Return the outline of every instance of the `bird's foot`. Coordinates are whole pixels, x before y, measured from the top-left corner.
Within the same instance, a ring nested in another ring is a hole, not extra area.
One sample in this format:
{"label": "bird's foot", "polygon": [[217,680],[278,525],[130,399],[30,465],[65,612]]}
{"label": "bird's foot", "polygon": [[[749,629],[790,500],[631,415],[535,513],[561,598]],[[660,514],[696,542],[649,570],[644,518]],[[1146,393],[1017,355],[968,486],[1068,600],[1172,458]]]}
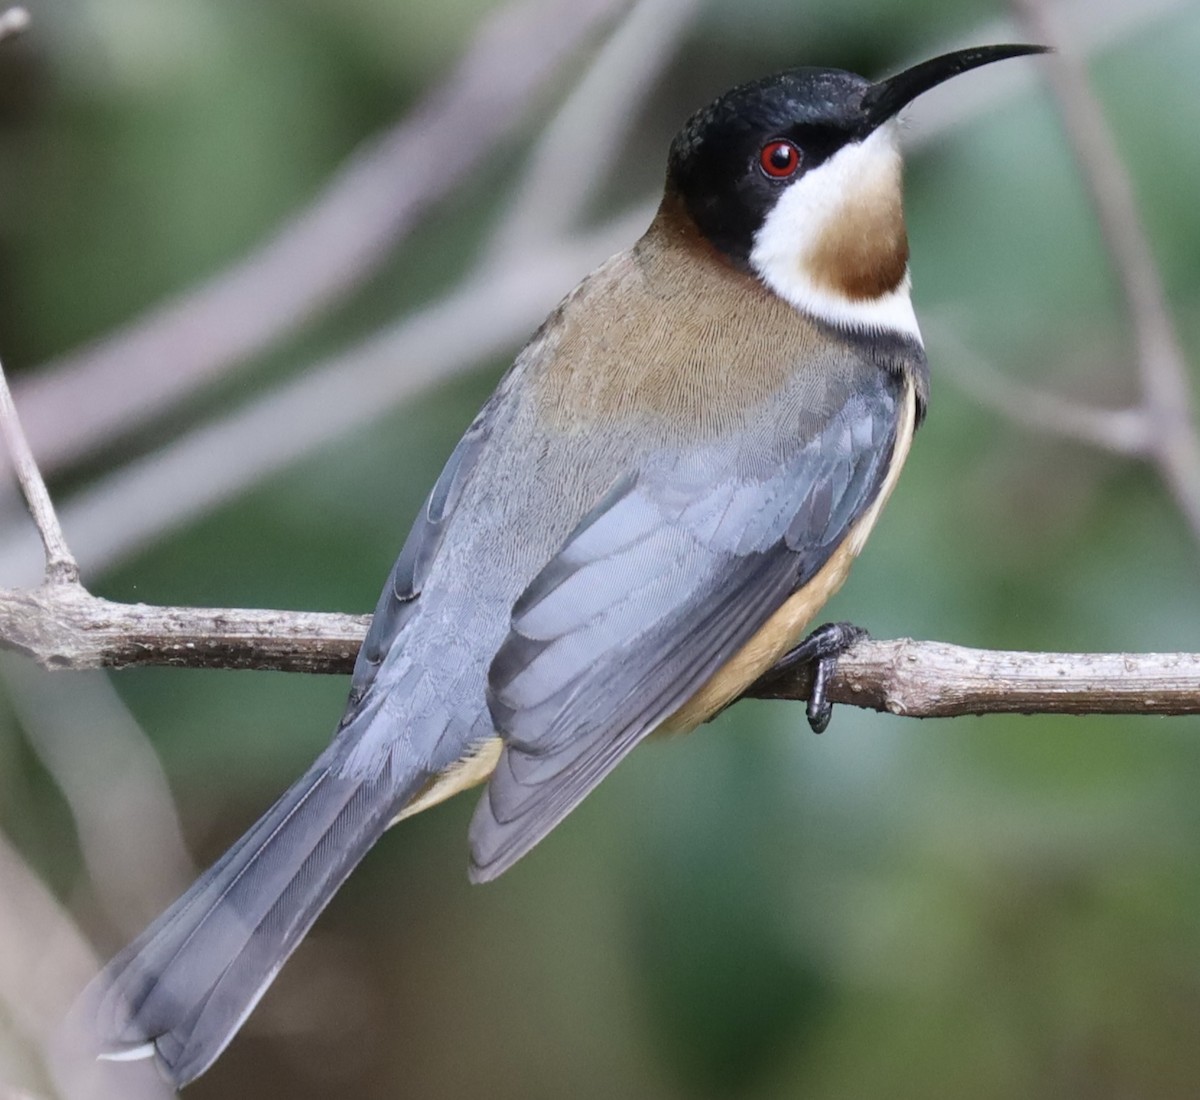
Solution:
{"label": "bird's foot", "polygon": [[839,658],[861,639],[869,637],[866,630],[847,622],[825,623],[816,628],[798,645],[782,657],[761,679],[773,680],[805,664],[812,664],[812,687],[806,710],[807,720],[814,733],[820,734],[827,728],[832,714],[832,704],[827,697],[828,684],[836,671]]}

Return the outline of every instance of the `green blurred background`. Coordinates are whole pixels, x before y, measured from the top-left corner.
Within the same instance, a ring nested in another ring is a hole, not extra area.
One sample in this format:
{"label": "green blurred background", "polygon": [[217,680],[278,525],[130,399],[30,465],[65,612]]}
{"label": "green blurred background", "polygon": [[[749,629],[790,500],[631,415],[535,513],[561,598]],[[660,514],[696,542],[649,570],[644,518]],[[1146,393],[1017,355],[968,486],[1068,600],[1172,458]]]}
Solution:
{"label": "green blurred background", "polygon": [[[467,796],[393,830],[353,876],[224,1058],[187,1093],[193,1097],[1189,1097],[1200,1095],[1200,733],[1196,719],[1009,717],[918,722],[839,708],[829,734],[814,739],[797,704],[744,702],[687,741],[644,747],[515,871],[485,889],[466,884]],[[1137,399],[1124,308],[1055,113],[1043,90],[1030,83],[912,155],[907,195],[917,310],[925,322],[934,378],[932,409],[892,503],[830,617],[853,618],[879,637],[914,636],[1003,649],[1200,649],[1200,546],[1148,467],[1018,427],[966,394],[958,347],[1024,382],[1114,407]],[[35,29],[0,54],[0,350],[16,375],[98,336],[243,255],[310,198],[357,144],[401,116],[456,61],[491,4],[478,0],[49,0],[31,5]],[[367,611],[429,483],[516,348],[457,381],[435,388],[99,574],[81,562],[93,592],[142,602]],[[996,28],[1006,9],[984,0],[708,0],[662,73],[593,212],[598,218],[654,192],[672,131],[690,111],[735,81],[805,61],[878,74]],[[116,673],[109,679],[160,755],[195,860],[213,860],[311,760],[336,722],[347,686],[341,677],[156,669]],[[51,488],[65,502],[110,470],[221,414],[449,288],[467,269],[520,177],[526,153],[588,56],[584,50],[501,149],[442,201],[381,272],[348,302],[150,427],[55,475]],[[1200,344],[1200,4],[1177,2],[1135,19],[1091,58],[1089,68],[1131,174],[1182,337],[1193,360]],[[106,955],[172,890],[167,885],[124,923],[96,901],[67,799],[26,736],[30,713],[98,689],[91,679],[39,675],[10,658],[2,667],[11,700],[0,704],[0,827]],[[0,1081],[49,1095],[37,1055],[0,1011]],[[71,733],[85,779],[94,714],[86,702]]]}

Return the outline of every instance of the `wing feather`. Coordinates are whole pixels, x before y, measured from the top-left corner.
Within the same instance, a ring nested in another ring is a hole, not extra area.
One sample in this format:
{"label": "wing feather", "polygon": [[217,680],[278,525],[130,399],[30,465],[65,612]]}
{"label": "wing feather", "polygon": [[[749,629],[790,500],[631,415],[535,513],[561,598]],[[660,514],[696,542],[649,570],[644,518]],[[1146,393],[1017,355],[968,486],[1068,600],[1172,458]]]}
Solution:
{"label": "wing feather", "polygon": [[447,523],[490,436],[498,402],[494,397],[480,412],[451,454],[413,525],[385,583],[356,661],[351,683],[350,697],[342,725],[352,718],[375,679],[381,665],[412,612],[442,542]]}
{"label": "wing feather", "polygon": [[736,453],[690,451],[685,462],[663,463],[623,479],[582,523],[515,604],[510,634],[491,663],[488,702],[505,747],[471,824],[472,878],[485,881],[501,873],[548,833],[633,747],[682,705],[757,632],[784,602],[822,567],[876,497],[887,474],[903,405],[901,380],[878,372],[878,385],[851,394],[769,477],[746,476]]}

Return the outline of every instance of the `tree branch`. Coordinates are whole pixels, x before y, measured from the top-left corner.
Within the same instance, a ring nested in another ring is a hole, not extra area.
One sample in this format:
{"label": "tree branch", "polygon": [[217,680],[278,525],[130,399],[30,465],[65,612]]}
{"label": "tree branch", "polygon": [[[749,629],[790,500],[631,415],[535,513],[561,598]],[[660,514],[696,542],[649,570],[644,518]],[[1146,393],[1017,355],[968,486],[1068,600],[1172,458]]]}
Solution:
{"label": "tree branch", "polygon": [[191,668],[256,669],[320,673],[345,673],[351,669],[370,617],[331,613],[170,607],[117,603],[94,596],[80,585],[42,585],[39,589],[0,589],[0,647],[23,653],[49,669],[123,668],[144,665],[169,665]]}
{"label": "tree branch", "polygon": [[[842,657],[829,694],[833,701],[911,717],[949,717],[992,713],[1119,714],[1182,715],[1200,713],[1200,653],[1123,654],[1119,653],[1039,653],[983,650],[935,642],[902,639],[887,641],[864,640]],[[807,672],[784,677],[776,687],[759,689],[755,694],[764,698],[807,699],[809,685]]]}
{"label": "tree branch", "polygon": [[[941,643],[903,640],[861,642],[842,658],[830,694],[834,701],[911,717],[944,717],[981,713],[1200,714],[1200,654],[1051,654],[978,650]],[[116,603],[90,595],[80,586],[45,585],[35,590],[0,590],[0,646],[19,651],[52,670],[159,665],[194,668],[262,669],[319,673],[348,673],[370,617],[332,613],[168,607]],[[803,670],[753,692],[762,698],[807,699],[810,677]]]}

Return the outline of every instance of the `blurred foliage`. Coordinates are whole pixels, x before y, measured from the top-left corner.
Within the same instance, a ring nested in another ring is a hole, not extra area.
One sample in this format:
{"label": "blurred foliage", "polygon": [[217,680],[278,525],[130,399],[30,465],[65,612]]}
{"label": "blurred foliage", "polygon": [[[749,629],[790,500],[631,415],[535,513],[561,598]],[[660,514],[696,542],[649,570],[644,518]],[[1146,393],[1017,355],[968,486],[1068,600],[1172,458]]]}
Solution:
{"label": "blurred foliage", "polygon": [[[229,1052],[188,1096],[524,1097],[1193,1097],[1200,1074],[1200,727],[1195,720],[1000,718],[917,723],[842,709],[826,737],[812,738],[797,705],[743,703],[686,742],[645,747],[516,871],[485,890],[465,885],[466,797],[389,835],[348,884]],[[1113,404],[1136,396],[1124,314],[1059,123],[1041,93],[1004,102],[912,159],[908,199],[918,309],[927,322],[935,397],[904,478],[851,582],[829,610],[874,631],[1004,648],[1198,649],[1197,546],[1149,470],[1021,431],[960,393],[940,334],[950,329],[993,366],[1045,387]],[[31,4],[36,29],[0,63],[0,318],[6,360],[19,371],[95,336],[235,259],[305,201],[357,143],[403,112],[459,53],[485,1],[48,0]],[[367,609],[433,476],[506,363],[498,361],[395,412],[90,583],[106,596],[150,602]],[[148,669],[113,678],[163,758],[197,859],[212,860],[313,757],[337,719],[346,687],[341,679]],[[806,60],[878,73],[968,34],[1004,11],[981,0],[711,0],[643,115],[602,201],[608,208],[656,187],[669,135],[687,112],[735,80]],[[1095,59],[1091,70],[1125,156],[1192,360],[1200,353],[1200,142],[1200,5],[1185,3]],[[358,298],[267,358],[104,458],[116,463],[434,295],[467,265],[521,163],[513,147],[446,202]],[[87,889],[65,804],[0,706],[0,824],[107,951],[120,942]],[[0,1076],[21,1075],[0,1018]],[[59,479],[60,490],[86,482],[102,469],[97,463]]]}

